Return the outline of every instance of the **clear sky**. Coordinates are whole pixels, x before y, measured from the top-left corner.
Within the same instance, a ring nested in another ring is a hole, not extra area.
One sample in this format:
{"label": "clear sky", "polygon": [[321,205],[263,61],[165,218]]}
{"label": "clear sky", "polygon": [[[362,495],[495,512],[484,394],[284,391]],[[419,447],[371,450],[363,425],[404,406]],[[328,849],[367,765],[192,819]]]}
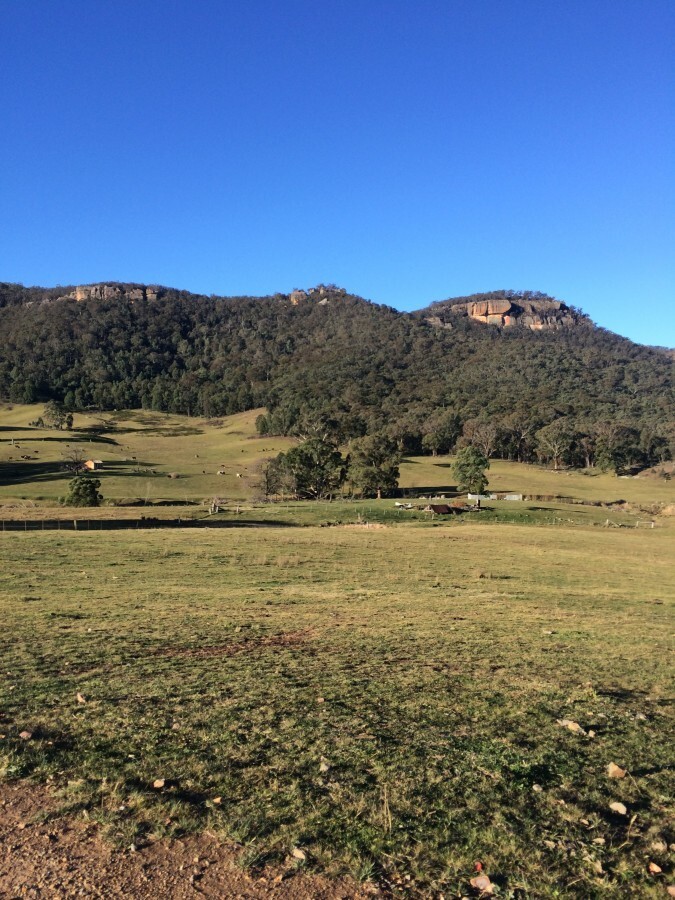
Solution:
{"label": "clear sky", "polygon": [[585,310],[597,323],[641,342],[675,346],[675,2],[669,0],[184,0],[0,0],[0,280],[47,285],[113,280],[159,283],[209,294],[267,294],[328,281],[400,309],[413,309],[446,297],[501,288],[542,290]]}

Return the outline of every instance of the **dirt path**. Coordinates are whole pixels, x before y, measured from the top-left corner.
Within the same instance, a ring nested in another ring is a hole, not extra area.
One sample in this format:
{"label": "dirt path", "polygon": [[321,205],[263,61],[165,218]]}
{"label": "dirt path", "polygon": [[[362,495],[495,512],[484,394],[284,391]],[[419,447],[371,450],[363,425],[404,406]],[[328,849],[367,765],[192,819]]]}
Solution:
{"label": "dirt path", "polygon": [[97,826],[72,818],[50,818],[44,814],[57,811],[57,803],[44,789],[22,783],[0,784],[0,898],[46,898],[64,900],[68,898],[104,898],[108,900],[181,900],[185,898],[276,898],[280,900],[357,900],[382,896],[375,888],[300,873],[291,865],[254,874],[243,871],[236,865],[236,850],[207,835],[151,844],[136,851],[115,849],[101,839]]}

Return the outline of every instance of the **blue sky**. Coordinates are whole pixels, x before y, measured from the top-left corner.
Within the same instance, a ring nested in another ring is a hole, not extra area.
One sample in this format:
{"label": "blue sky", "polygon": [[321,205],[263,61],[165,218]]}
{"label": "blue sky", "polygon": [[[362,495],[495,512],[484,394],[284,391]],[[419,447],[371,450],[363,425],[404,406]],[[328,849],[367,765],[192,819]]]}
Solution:
{"label": "blue sky", "polygon": [[675,346],[675,4],[670,0],[333,0],[132,0],[1,0],[0,19],[0,280],[47,285],[110,280],[154,282],[211,294],[265,294],[332,281],[377,302],[411,310],[443,298],[497,288],[542,290],[583,309],[599,324],[642,342]]}

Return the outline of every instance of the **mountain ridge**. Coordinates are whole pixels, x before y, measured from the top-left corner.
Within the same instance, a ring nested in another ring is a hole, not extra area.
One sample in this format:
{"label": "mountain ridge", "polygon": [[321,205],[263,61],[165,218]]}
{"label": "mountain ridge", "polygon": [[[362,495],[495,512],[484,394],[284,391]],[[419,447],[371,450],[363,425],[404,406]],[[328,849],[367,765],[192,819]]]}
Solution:
{"label": "mountain ridge", "polygon": [[[540,293],[503,291],[446,300],[413,312],[401,312],[329,285],[260,297],[210,297],[160,286],[123,282],[101,282],[90,285],[31,288],[0,283],[0,396],[19,402],[58,400],[74,411],[84,409],[144,408],[212,417],[264,406],[268,410],[260,427],[284,434],[307,430],[307,422],[327,421],[341,440],[382,430],[396,435],[402,448],[421,448],[423,438],[444,421],[461,430],[474,420],[487,420],[506,432],[517,418],[531,430],[561,420],[576,428],[612,420],[667,441],[675,422],[671,355],[662,349],[645,347],[597,326],[579,310]],[[542,316],[542,328],[527,322],[504,325],[503,316]]]}
{"label": "mountain ridge", "polygon": [[[406,311],[350,293],[346,288],[330,283],[265,295],[235,295],[203,294],[154,283],[128,282],[107,280],[83,284],[48,287],[38,286],[25,286],[20,283],[0,282],[0,307],[7,305],[26,305],[57,300],[94,300],[127,299],[132,301],[147,300],[159,300],[176,293],[198,300],[207,299],[227,302],[244,298],[251,300],[285,300],[294,305],[306,301],[314,302],[323,305],[345,296],[353,297],[365,303],[393,310],[400,314],[422,318],[432,326],[450,329],[459,317],[501,329],[519,326],[535,331],[552,330],[578,325],[601,328],[635,344],[675,355],[675,348],[657,345],[641,344],[605,326],[598,325],[581,309],[540,291],[502,289],[437,300],[417,309]],[[7,295],[14,294],[13,302]]]}

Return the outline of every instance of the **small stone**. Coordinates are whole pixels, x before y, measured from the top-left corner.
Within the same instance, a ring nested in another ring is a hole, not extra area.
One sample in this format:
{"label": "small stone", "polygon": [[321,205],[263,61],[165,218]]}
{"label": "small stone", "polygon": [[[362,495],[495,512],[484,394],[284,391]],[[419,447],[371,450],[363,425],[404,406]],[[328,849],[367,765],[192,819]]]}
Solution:
{"label": "small stone", "polygon": [[543,792],[543,788],[542,786],[538,784],[534,784],[532,788],[533,792],[539,793]]}
{"label": "small stone", "polygon": [[586,731],[575,721],[564,718],[557,720],[557,724],[562,727],[564,727],[576,734],[585,735]]}
{"label": "small stone", "polygon": [[307,857],[305,851],[298,847],[294,847],[291,854],[294,859],[301,861],[305,861]]}
{"label": "small stone", "polygon": [[27,741],[31,739],[33,735],[30,731],[25,730],[21,732],[20,732],[19,736],[21,740]]}
{"label": "small stone", "polygon": [[614,763],[610,762],[607,768],[607,774],[609,778],[620,779],[624,778],[627,773],[625,769],[623,769]]}
{"label": "small stone", "polygon": [[620,802],[616,801],[609,804],[609,808],[613,811],[620,815],[627,816],[627,809],[625,805]]}
{"label": "small stone", "polygon": [[605,845],[606,842],[604,837],[597,837],[593,839],[592,843],[600,846]]}
{"label": "small stone", "polygon": [[555,849],[556,845],[554,841],[548,839],[543,841],[544,846],[551,850]]}
{"label": "small stone", "polygon": [[662,872],[662,868],[657,864],[652,861],[651,860],[648,866],[648,869],[651,874],[659,874]]}
{"label": "small stone", "polygon": [[476,890],[480,891],[482,895],[492,895],[494,892],[494,888],[488,876],[484,875],[480,875],[470,879],[471,886]]}
{"label": "small stone", "polygon": [[323,703],[325,702],[325,698],[321,697],[317,697],[316,702],[319,703]]}
{"label": "small stone", "polygon": [[160,779],[155,779],[153,783],[153,788],[156,789],[160,789],[164,788],[165,784],[165,779],[159,778]]}

